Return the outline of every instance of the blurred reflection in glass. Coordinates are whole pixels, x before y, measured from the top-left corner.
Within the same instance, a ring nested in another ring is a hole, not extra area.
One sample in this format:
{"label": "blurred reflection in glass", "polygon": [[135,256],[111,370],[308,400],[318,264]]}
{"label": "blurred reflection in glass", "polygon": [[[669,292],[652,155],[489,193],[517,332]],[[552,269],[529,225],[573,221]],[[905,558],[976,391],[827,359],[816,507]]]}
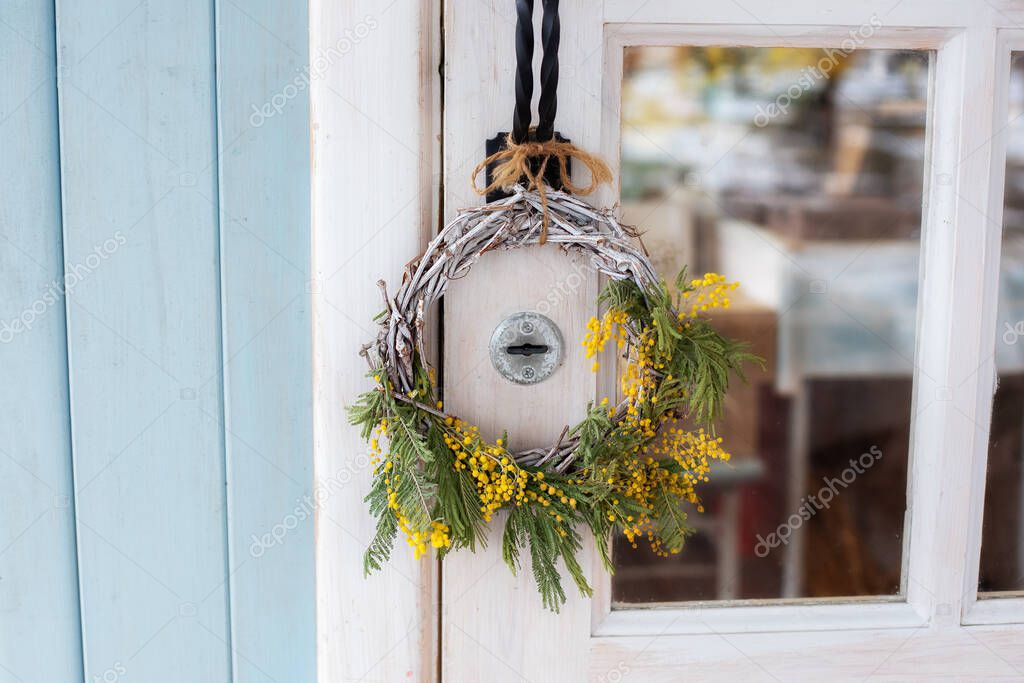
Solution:
{"label": "blurred reflection in glass", "polygon": [[749,384],[733,386],[719,431],[734,459],[716,472],[704,493],[707,514],[689,514],[697,531],[681,555],[662,560],[617,539],[613,599],[621,603],[693,600],[895,595],[900,593],[910,419],[929,64],[929,53],[885,50],[838,51],[786,48],[631,47],[626,49],[622,103],[622,206],[626,222],[638,225],[661,273],[669,279],[686,263],[695,275],[712,270],[742,283],[729,310],[714,313],[713,324],[732,337],[748,340],[769,365],[766,373],[752,371]]}
{"label": "blurred reflection in glass", "polygon": [[1014,52],[1011,71],[1002,246],[995,354],[998,378],[991,421],[979,586],[979,592],[1024,591],[1024,468],[1021,463],[1024,452],[1024,55]]}

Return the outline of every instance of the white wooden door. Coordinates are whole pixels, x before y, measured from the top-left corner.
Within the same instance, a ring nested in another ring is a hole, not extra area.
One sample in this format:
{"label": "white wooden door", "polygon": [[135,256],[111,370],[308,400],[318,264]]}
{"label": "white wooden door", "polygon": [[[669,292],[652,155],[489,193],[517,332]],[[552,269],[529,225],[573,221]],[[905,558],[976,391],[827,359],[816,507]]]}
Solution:
{"label": "white wooden door", "polygon": [[[562,3],[561,80],[556,128],[584,149],[600,152],[620,172],[624,55],[631,46],[800,47],[869,50],[921,50],[927,65],[927,123],[921,167],[921,212],[915,304],[907,317],[912,334],[907,376],[910,381],[907,488],[899,586],[891,595],[809,599],[801,596],[799,565],[791,565],[778,599],[664,602],[651,606],[613,602],[611,582],[586,551],[597,593],[591,601],[572,595],[559,616],[543,610],[527,572],[514,579],[502,564],[498,541],[475,555],[460,553],[443,562],[440,591],[440,678],[445,681],[617,681],[1024,680],[1024,599],[1010,591],[978,596],[979,561],[995,365],[1000,252],[1011,52],[1024,35],[1024,3],[1007,0],[867,0],[863,2],[750,0],[718,2],[567,0]],[[542,300],[567,339],[580,339],[584,322],[594,311],[598,282],[552,249],[495,256],[447,297],[444,322],[445,403],[486,430],[501,425],[538,442],[550,441],[602,389],[571,345],[564,369],[546,382],[526,388],[501,383],[487,361],[486,340],[497,321],[516,310],[534,310]],[[468,172],[484,154],[484,140],[511,125],[515,4],[510,0],[446,1],[443,8],[443,215],[482,201],[469,189]],[[592,200],[605,206],[618,202],[620,187],[606,188]],[[797,535],[787,552],[801,551]]]}

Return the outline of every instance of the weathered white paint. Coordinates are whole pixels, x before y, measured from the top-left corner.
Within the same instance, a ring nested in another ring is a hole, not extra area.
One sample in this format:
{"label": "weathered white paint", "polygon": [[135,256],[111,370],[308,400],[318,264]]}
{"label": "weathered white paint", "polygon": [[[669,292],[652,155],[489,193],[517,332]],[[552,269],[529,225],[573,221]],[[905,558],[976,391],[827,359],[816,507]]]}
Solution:
{"label": "weathered white paint", "polygon": [[663,635],[626,638],[596,638],[593,642],[590,680],[630,683],[668,683],[696,681],[714,683],[752,682],[759,683],[797,683],[887,681],[895,683],[932,683],[939,680],[988,682],[1021,680],[1024,669],[1024,642],[1019,628],[971,628],[952,630],[921,629],[813,631],[779,634],[715,634],[687,636]]}
{"label": "weathered white paint", "polygon": [[406,262],[418,254],[434,230],[435,193],[437,72],[439,20],[434,4],[401,0],[389,4],[364,1],[339,3],[320,0],[311,3],[311,60],[315,69],[319,57],[332,54],[311,84],[315,176],[313,202],[315,455],[316,478],[321,482],[337,475],[342,486],[325,500],[317,515],[318,680],[430,681],[436,671],[436,573],[430,561],[415,562],[400,539],[389,567],[379,574],[363,578],[362,554],[374,530],[363,499],[372,479],[364,442],[346,420],[345,407],[370,386],[358,348],[376,335],[371,318],[382,308],[375,281],[383,278],[395,286]]}
{"label": "weathered white paint", "polygon": [[[551,443],[566,424],[578,421],[597,384],[580,346],[587,320],[594,313],[598,279],[585,265],[572,261],[553,246],[509,253],[490,253],[467,278],[449,291],[445,307],[444,392],[447,407],[492,434],[506,427],[514,448]],[[589,601],[580,598],[570,580],[565,587],[569,600],[559,616],[543,611],[528,564],[513,578],[501,558],[501,519],[496,519],[488,547],[475,555],[455,554],[444,561],[442,600],[442,676],[444,680],[582,680],[586,674]],[[445,215],[451,217],[458,208],[483,202],[470,190],[468,174],[484,154],[484,140],[510,127],[513,104],[515,4],[510,2],[445,3]],[[587,54],[600,53],[600,6],[581,0],[560,3],[562,22],[559,101],[556,129],[586,149],[598,146],[600,110],[586,92],[600,93],[600,71],[585,64]],[[568,347],[564,365],[546,382],[526,387],[512,385],[496,374],[487,356],[487,341],[499,320],[519,310],[539,310],[557,322]],[[536,42],[540,46],[540,2],[536,14]],[[589,566],[592,549],[588,547],[582,559]],[[533,96],[540,97],[538,76]],[[535,65],[542,56],[536,49]]]}
{"label": "weathered white paint", "polygon": [[0,11],[0,364],[0,592],[0,681],[74,681],[82,678],[68,404],[64,302],[59,287],[62,283],[59,151],[57,141],[56,54],[52,3],[31,1],[5,2]]}
{"label": "weathered white paint", "polygon": [[677,603],[613,608],[594,629],[595,636],[643,636],[733,633],[789,632],[804,630],[846,630],[892,628],[920,628],[928,623],[904,601],[859,598],[853,600],[810,603],[796,600],[747,600]]}
{"label": "weathered white paint", "polygon": [[[931,680],[939,674],[981,680],[1021,677],[1023,627],[967,628],[960,626],[962,609],[970,609],[965,622],[1024,623],[1024,602],[1019,597],[974,602],[991,398],[996,289],[1005,140],[991,138],[1004,120],[1008,41],[996,42],[1000,31],[1020,23],[1024,8],[1007,0],[933,4],[921,1],[846,3],[805,0],[704,4],[608,0],[579,17],[574,3],[564,9],[560,129],[585,146],[598,148],[617,168],[622,48],[631,44],[837,46],[858,26],[880,20],[865,46],[935,50],[934,68],[919,309],[904,580],[906,600],[706,604],[611,611],[608,580],[595,571],[599,588],[586,618],[587,603],[571,602],[556,633],[525,580],[516,584],[508,580],[493,547],[475,558],[453,558],[445,563],[442,669],[458,681],[487,673],[490,680],[728,680],[862,680],[873,675],[897,680]],[[496,2],[450,7],[446,19],[446,212],[468,201],[457,169],[470,156],[482,154],[482,138],[505,126],[510,112],[512,9]],[[506,279],[504,299],[476,284],[472,301],[460,298],[458,317],[448,314],[448,325],[460,324],[445,353],[449,406],[490,402],[484,369],[456,375],[468,380],[452,388],[451,367],[466,368],[481,330],[465,331],[474,311],[521,303]],[[560,416],[594,395],[590,385],[543,385],[533,404],[562,403]],[[509,408],[503,425],[545,439],[553,419],[521,418],[536,415],[532,407]],[[526,293],[547,271],[538,264],[523,266]],[[600,143],[573,127],[595,125],[600,125]],[[600,36],[593,36],[591,21],[604,21]],[[500,264],[495,277],[508,277]],[[588,620],[595,636],[584,633]]]}
{"label": "weathered white paint", "polygon": [[[997,332],[994,325],[986,322],[996,320],[1004,183],[1008,137],[1010,63],[1012,51],[1024,50],[1024,34],[1019,25],[1014,29],[1002,29],[997,34],[994,71],[994,93],[991,149],[987,151],[990,159],[988,199],[984,205],[988,219],[985,228],[985,271],[983,275],[984,296],[982,300],[981,359],[977,390],[977,421],[986,426],[990,425],[995,376],[993,361]],[[1003,624],[1024,622],[1024,594],[1008,595],[991,595],[986,599],[978,599],[975,589],[978,581],[986,478],[988,429],[975,434],[975,451],[969,474],[972,493],[966,537],[968,545],[966,565],[963,574],[963,622],[969,624]]]}
{"label": "weathered white paint", "polygon": [[[910,471],[908,485],[909,541],[903,579],[908,601],[937,624],[959,625],[965,596],[964,578],[969,564],[979,561],[967,557],[971,502],[974,495],[983,495],[983,486],[970,486],[973,463],[986,458],[988,445],[988,418],[992,396],[992,364],[984,365],[983,338],[988,337],[988,356],[993,352],[998,269],[985,258],[991,238],[999,243],[1000,223],[991,221],[982,213],[994,189],[989,187],[990,144],[993,132],[994,28],[975,25],[952,37],[939,51],[935,64],[931,126],[931,152],[926,170],[927,206],[922,235],[922,256]],[[984,315],[990,304],[991,319],[986,327]],[[973,596],[977,583],[965,591]]]}
{"label": "weathered white paint", "polygon": [[983,24],[1009,28],[1018,26],[1024,18],[1024,9],[1017,0],[969,0],[933,3],[917,0],[894,3],[883,0],[867,0],[857,3],[823,2],[816,0],[784,0],[773,3],[757,0],[752,2],[699,4],[654,0],[640,4],[629,0],[604,0],[605,21],[609,23],[654,24],[685,24],[708,27],[715,31],[717,27],[760,27],[786,33],[779,27],[792,26],[818,27],[827,30],[831,27],[856,28],[874,13],[886,26],[896,28],[942,27],[957,28]]}

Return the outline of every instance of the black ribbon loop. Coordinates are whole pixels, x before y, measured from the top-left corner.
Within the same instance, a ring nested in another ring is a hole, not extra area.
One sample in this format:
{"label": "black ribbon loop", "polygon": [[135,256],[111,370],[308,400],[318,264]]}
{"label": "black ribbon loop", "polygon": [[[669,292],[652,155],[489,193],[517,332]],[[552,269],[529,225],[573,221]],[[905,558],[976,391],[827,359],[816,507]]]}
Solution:
{"label": "black ribbon loop", "polygon": [[[517,0],[516,51],[517,62],[515,88],[516,101],[513,116],[512,141],[516,143],[528,141],[532,116],[534,32],[533,27],[534,0]],[[539,100],[539,120],[534,139],[541,142],[551,140],[554,134],[554,121],[557,108],[557,89],[559,73],[558,52],[560,37],[559,0],[543,0],[542,36],[541,92]]]}
{"label": "black ribbon loop", "polygon": [[517,0],[516,49],[517,66],[516,70],[515,93],[516,101],[513,117],[512,140],[518,144],[527,140],[532,117],[533,71],[532,63],[534,48],[533,20],[534,0]]}
{"label": "black ribbon loop", "polygon": [[558,52],[560,39],[560,24],[558,8],[559,0],[543,0],[542,41],[543,54],[541,68],[541,94],[539,100],[539,121],[536,131],[536,140],[542,142],[552,139],[554,132],[554,123],[557,107],[557,90],[559,74]]}

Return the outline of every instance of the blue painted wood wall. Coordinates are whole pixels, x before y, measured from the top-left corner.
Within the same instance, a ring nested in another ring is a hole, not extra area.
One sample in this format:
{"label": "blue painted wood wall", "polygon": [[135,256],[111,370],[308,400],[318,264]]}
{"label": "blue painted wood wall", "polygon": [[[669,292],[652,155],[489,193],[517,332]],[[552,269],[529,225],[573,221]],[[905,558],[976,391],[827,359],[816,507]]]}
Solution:
{"label": "blue painted wood wall", "polygon": [[308,80],[308,5],[302,0],[101,0],[2,0],[0,15],[0,682],[310,682],[315,680],[310,263],[310,170]]}

